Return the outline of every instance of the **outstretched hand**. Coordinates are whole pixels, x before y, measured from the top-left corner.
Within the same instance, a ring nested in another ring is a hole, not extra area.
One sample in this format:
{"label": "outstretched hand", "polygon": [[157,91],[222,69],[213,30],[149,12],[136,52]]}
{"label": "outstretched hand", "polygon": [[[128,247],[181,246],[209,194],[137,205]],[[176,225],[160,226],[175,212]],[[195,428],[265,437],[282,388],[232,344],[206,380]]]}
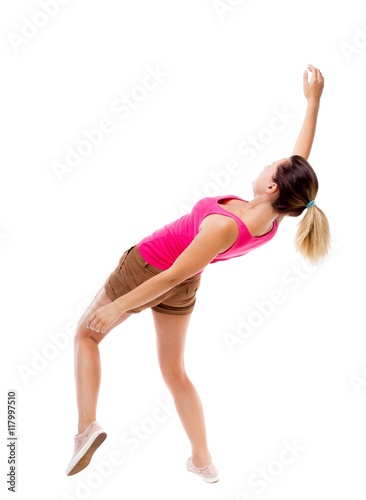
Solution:
{"label": "outstretched hand", "polygon": [[108,304],[97,309],[87,318],[86,323],[87,328],[98,333],[106,333],[107,330],[114,325],[121,315],[121,311],[117,308],[113,301],[111,304]]}
{"label": "outstretched hand", "polygon": [[304,70],[303,79],[303,84],[304,92],[306,99],[310,102],[314,102],[319,103],[320,99],[324,86],[324,78],[320,70],[309,64],[308,69],[311,73],[310,81],[308,81],[308,72]]}

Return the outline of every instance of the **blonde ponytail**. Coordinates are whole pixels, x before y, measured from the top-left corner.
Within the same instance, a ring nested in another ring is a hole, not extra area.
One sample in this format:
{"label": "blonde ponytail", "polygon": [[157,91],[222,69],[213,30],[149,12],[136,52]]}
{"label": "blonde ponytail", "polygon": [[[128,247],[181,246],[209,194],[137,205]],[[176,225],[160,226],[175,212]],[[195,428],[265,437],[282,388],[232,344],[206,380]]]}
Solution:
{"label": "blonde ponytail", "polygon": [[297,250],[307,259],[313,264],[317,263],[327,256],[330,246],[330,232],[329,223],[327,218],[323,211],[314,204],[310,204],[300,222],[299,221],[295,242]]}
{"label": "blonde ponytail", "polygon": [[273,177],[273,181],[278,185],[279,193],[276,198],[272,203],[273,208],[278,214],[296,217],[302,215],[305,209],[305,214],[299,222],[295,242],[297,250],[308,260],[314,264],[320,261],[328,254],[330,247],[330,232],[328,220],[323,211],[315,205],[315,200],[318,190],[318,180],[315,172],[306,159],[298,155],[293,155],[277,167],[277,171]]}

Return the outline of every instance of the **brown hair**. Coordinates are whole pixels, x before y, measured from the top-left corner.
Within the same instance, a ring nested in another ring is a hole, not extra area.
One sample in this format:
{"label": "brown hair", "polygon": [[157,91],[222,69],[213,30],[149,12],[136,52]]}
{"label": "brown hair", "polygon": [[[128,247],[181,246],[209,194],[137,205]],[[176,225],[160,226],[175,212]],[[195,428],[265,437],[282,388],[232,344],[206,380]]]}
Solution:
{"label": "brown hair", "polygon": [[280,193],[271,206],[280,214],[291,216],[300,216],[306,208],[305,216],[299,221],[295,242],[297,248],[303,256],[313,263],[316,263],[328,254],[330,243],[330,232],[328,220],[323,211],[316,205],[306,207],[310,201],[315,200],[318,190],[318,179],[313,169],[307,161],[302,157],[298,155],[294,155],[278,166],[276,173],[272,180],[277,184]]}

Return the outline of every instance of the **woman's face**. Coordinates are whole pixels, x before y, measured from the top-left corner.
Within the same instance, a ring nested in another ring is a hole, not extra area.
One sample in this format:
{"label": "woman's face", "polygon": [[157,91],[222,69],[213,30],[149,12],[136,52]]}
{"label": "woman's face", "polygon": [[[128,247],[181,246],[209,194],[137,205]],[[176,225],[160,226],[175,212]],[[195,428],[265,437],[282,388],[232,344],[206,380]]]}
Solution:
{"label": "woman's face", "polygon": [[267,193],[270,194],[276,186],[275,182],[273,181],[273,177],[275,176],[278,166],[288,158],[284,158],[279,160],[275,161],[271,164],[264,167],[264,168],[260,173],[258,177],[253,181],[252,186],[254,195]]}

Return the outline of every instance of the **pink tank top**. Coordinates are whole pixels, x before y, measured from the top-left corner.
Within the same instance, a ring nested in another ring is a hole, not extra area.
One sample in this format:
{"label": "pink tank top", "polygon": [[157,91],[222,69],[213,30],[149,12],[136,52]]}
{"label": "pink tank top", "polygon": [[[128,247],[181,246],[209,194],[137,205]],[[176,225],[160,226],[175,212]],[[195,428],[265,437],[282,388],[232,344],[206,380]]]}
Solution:
{"label": "pink tank top", "polygon": [[174,263],[177,258],[189,245],[198,233],[200,225],[204,218],[211,214],[218,214],[227,216],[233,218],[238,223],[239,233],[237,239],[233,245],[223,253],[217,255],[210,263],[213,263],[241,256],[269,241],[276,234],[278,227],[277,219],[274,221],[273,228],[269,232],[264,235],[257,237],[252,236],[243,221],[234,214],[226,210],[217,202],[227,199],[237,199],[245,201],[237,196],[230,195],[226,196],[220,196],[203,198],[194,205],[191,212],[168,224],[141,240],[137,245],[141,255],[146,262],[160,269],[165,270],[169,268]]}

